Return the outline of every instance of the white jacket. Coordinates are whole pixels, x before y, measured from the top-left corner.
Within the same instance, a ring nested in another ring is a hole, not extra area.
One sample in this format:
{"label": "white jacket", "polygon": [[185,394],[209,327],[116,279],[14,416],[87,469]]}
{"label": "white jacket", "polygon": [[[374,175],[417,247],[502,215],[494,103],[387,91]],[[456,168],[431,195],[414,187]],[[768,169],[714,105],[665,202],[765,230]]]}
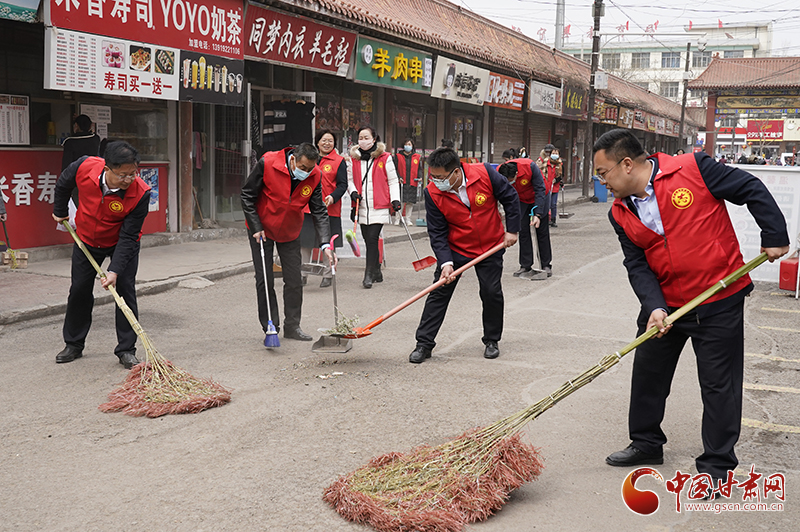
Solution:
{"label": "white jacket", "polygon": [[[386,208],[374,209],[373,186],[366,186],[362,192],[363,199],[359,203],[358,224],[387,224],[392,222],[391,209]],[[392,157],[388,157],[386,163],[386,170],[391,201],[400,201],[401,197],[398,177]],[[361,160],[358,145],[350,148],[350,155],[353,165],[360,164],[362,178],[367,171],[367,161]],[[348,195],[357,190],[353,178],[352,166],[348,164]],[[370,154],[373,159],[379,157],[387,151],[384,143],[378,142],[375,150]],[[373,169],[371,165],[367,182],[371,183]]]}

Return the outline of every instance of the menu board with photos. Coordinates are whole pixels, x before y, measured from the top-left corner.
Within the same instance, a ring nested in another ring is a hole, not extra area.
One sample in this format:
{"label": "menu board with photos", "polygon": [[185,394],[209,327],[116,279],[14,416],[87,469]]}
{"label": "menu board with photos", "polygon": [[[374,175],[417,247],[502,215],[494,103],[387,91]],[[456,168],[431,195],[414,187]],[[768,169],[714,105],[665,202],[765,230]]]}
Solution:
{"label": "menu board with photos", "polygon": [[240,106],[244,105],[246,85],[244,78],[244,61],[236,60],[194,52],[181,51],[179,96],[181,101],[192,101],[198,103],[205,103]]}
{"label": "menu board with photos", "polygon": [[54,31],[45,31],[45,70],[44,89],[109,94],[171,100],[177,100],[179,79],[177,66],[180,60],[180,50],[155,45],[93,35],[54,28]]}
{"label": "menu board with photos", "polygon": [[30,139],[29,98],[26,96],[21,96],[4,94],[0,94],[0,145],[26,145],[30,144]]}

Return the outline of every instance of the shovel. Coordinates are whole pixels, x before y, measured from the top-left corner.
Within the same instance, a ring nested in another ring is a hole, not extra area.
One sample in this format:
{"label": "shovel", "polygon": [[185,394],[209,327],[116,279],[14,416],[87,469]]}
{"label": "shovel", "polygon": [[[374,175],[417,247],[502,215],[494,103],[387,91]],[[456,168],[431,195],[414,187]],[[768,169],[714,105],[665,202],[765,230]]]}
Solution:
{"label": "shovel", "polygon": [[[410,305],[437,288],[445,284],[446,279],[440,279],[411,298],[376,319],[365,327],[356,327],[351,334],[335,335],[344,338],[360,338],[372,334],[372,329],[387,319]],[[459,275],[476,264],[482,261],[498,251],[504,248],[504,243],[500,243],[453,272],[454,277]]]}
{"label": "shovel", "polygon": [[400,219],[403,226],[408,236],[415,254],[418,260],[411,262],[416,272],[420,271],[437,263],[437,259],[431,255],[421,259],[418,253],[412,237],[406,223],[405,218],[401,216]]}
{"label": "shovel", "polygon": [[[312,352],[341,353],[345,353],[352,349],[352,340],[343,341],[343,337],[324,334],[312,346]],[[336,272],[336,267],[333,261],[331,263],[331,283],[333,295],[335,324],[337,327],[339,323],[338,301],[337,298]],[[334,241],[340,235],[336,234],[330,240],[331,251],[334,249]]]}

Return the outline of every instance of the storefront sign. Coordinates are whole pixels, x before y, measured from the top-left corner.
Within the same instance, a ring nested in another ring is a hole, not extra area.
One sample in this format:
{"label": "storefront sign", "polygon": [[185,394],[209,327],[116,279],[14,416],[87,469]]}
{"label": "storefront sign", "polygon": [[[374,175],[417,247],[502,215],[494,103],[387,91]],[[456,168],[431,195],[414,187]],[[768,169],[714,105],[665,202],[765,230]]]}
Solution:
{"label": "storefront sign", "polygon": [[39,0],[0,0],[0,18],[23,22],[35,23],[39,2]]}
{"label": "storefront sign", "polygon": [[646,113],[640,110],[634,110],[633,117],[633,129],[646,130]]}
{"label": "storefront sign", "polygon": [[631,109],[623,107],[619,107],[619,117],[617,122],[617,126],[623,128],[631,129],[633,127],[634,115],[634,111]]}
{"label": "storefront sign", "polygon": [[674,125],[674,121],[667,119],[665,119],[665,134],[669,136],[675,136]]}
{"label": "storefront sign", "polygon": [[489,78],[489,71],[456,61],[439,55],[437,60],[431,93],[433,97],[477,105],[483,105]]}
{"label": "storefront sign", "polygon": [[145,42],[156,42],[165,47],[190,50],[238,59],[243,59],[242,30],[243,5],[240,0],[97,0],[44,0],[46,24],[60,28],[124,39]]}
{"label": "storefront sign", "polygon": [[233,60],[194,52],[181,52],[179,97],[181,101],[192,101],[196,103],[207,103],[240,106],[244,105],[244,91],[246,87],[244,79],[244,61]]}
{"label": "storefront sign", "polygon": [[645,113],[645,126],[647,131],[656,133],[656,116],[649,113]]}
{"label": "storefront sign", "polygon": [[533,112],[561,116],[562,112],[562,88],[548,85],[535,81],[531,81],[529,85],[529,97],[528,110]]}
{"label": "storefront sign", "polygon": [[720,96],[717,100],[717,108],[795,108],[800,107],[800,96],[769,96],[755,95],[753,96]]}
{"label": "storefront sign", "polygon": [[45,65],[44,88],[47,89],[172,100],[177,100],[179,80],[177,65],[180,60],[180,51],[156,45],[98,36],[53,28],[45,32]]}
{"label": "storefront sign", "polygon": [[321,24],[311,20],[274,11],[248,3],[245,25],[244,54],[249,59],[272,62],[345,76],[356,41],[356,34]]}
{"label": "storefront sign", "polygon": [[666,126],[665,119],[660,117],[656,117],[656,133],[662,135],[666,133]]}
{"label": "storefront sign", "polygon": [[800,119],[785,119],[784,124],[783,139],[787,141],[795,141],[800,140]]}
{"label": "storefront sign", "polygon": [[523,102],[525,87],[525,82],[519,79],[495,73],[489,73],[488,93],[485,101],[486,105],[521,111],[523,106]]}
{"label": "storefront sign", "polygon": [[749,119],[747,123],[747,140],[755,140],[759,141],[774,140],[782,140],[784,128],[783,120],[759,120]]}
{"label": "storefront sign", "polygon": [[610,104],[601,99],[596,99],[595,104],[594,121],[606,124],[615,125],[617,124],[619,115],[619,110],[618,106]]}
{"label": "storefront sign", "polygon": [[27,96],[21,96],[4,94],[0,94],[0,145],[30,145],[29,100]]}
{"label": "storefront sign", "polygon": [[433,64],[432,55],[387,43],[359,36],[357,48],[355,77],[356,81],[372,84],[387,86],[398,89],[425,92],[429,92],[432,84]]}
{"label": "storefront sign", "polygon": [[567,117],[584,118],[587,113],[587,96],[586,91],[578,87],[569,85],[565,85],[564,92],[563,116]]}

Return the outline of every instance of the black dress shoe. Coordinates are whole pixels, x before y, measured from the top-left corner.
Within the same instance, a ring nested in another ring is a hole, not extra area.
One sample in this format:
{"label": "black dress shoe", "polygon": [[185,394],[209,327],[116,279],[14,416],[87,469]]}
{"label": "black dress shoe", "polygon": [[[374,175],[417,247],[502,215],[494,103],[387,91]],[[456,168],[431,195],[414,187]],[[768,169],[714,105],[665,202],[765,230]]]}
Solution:
{"label": "black dress shoe", "polygon": [[312,336],[308,335],[301,330],[300,327],[298,327],[291,329],[284,329],[284,338],[293,339],[303,341],[309,341],[314,340]]}
{"label": "black dress shoe", "polygon": [[656,465],[663,464],[663,453],[646,453],[635,447],[631,444],[624,450],[613,453],[606,458],[607,465],[624,467],[645,464],[649,464]]}
{"label": "black dress shoe", "polygon": [[518,277],[523,274],[527,272],[531,271],[531,268],[522,268],[521,266],[521,268],[513,273],[513,277]]}
{"label": "black dress shoe", "polygon": [[497,342],[489,341],[485,343],[484,358],[489,359],[493,359],[498,358],[500,354]]}
{"label": "black dress shoe", "polygon": [[67,363],[82,357],[82,350],[71,346],[66,346],[61,352],[57,354],[56,359],[56,363]]}
{"label": "black dress shoe", "polygon": [[119,359],[119,363],[123,365],[125,369],[130,369],[134,366],[140,363],[140,362],[133,352],[122,352],[117,355]]}
{"label": "black dress shoe", "polygon": [[322,288],[330,287],[332,283],[331,278],[329,278],[323,277],[323,278],[319,286]]}
{"label": "black dress shoe", "polygon": [[426,348],[417,346],[412,352],[409,357],[409,362],[417,364],[422,363],[426,359],[431,357],[431,349]]}

